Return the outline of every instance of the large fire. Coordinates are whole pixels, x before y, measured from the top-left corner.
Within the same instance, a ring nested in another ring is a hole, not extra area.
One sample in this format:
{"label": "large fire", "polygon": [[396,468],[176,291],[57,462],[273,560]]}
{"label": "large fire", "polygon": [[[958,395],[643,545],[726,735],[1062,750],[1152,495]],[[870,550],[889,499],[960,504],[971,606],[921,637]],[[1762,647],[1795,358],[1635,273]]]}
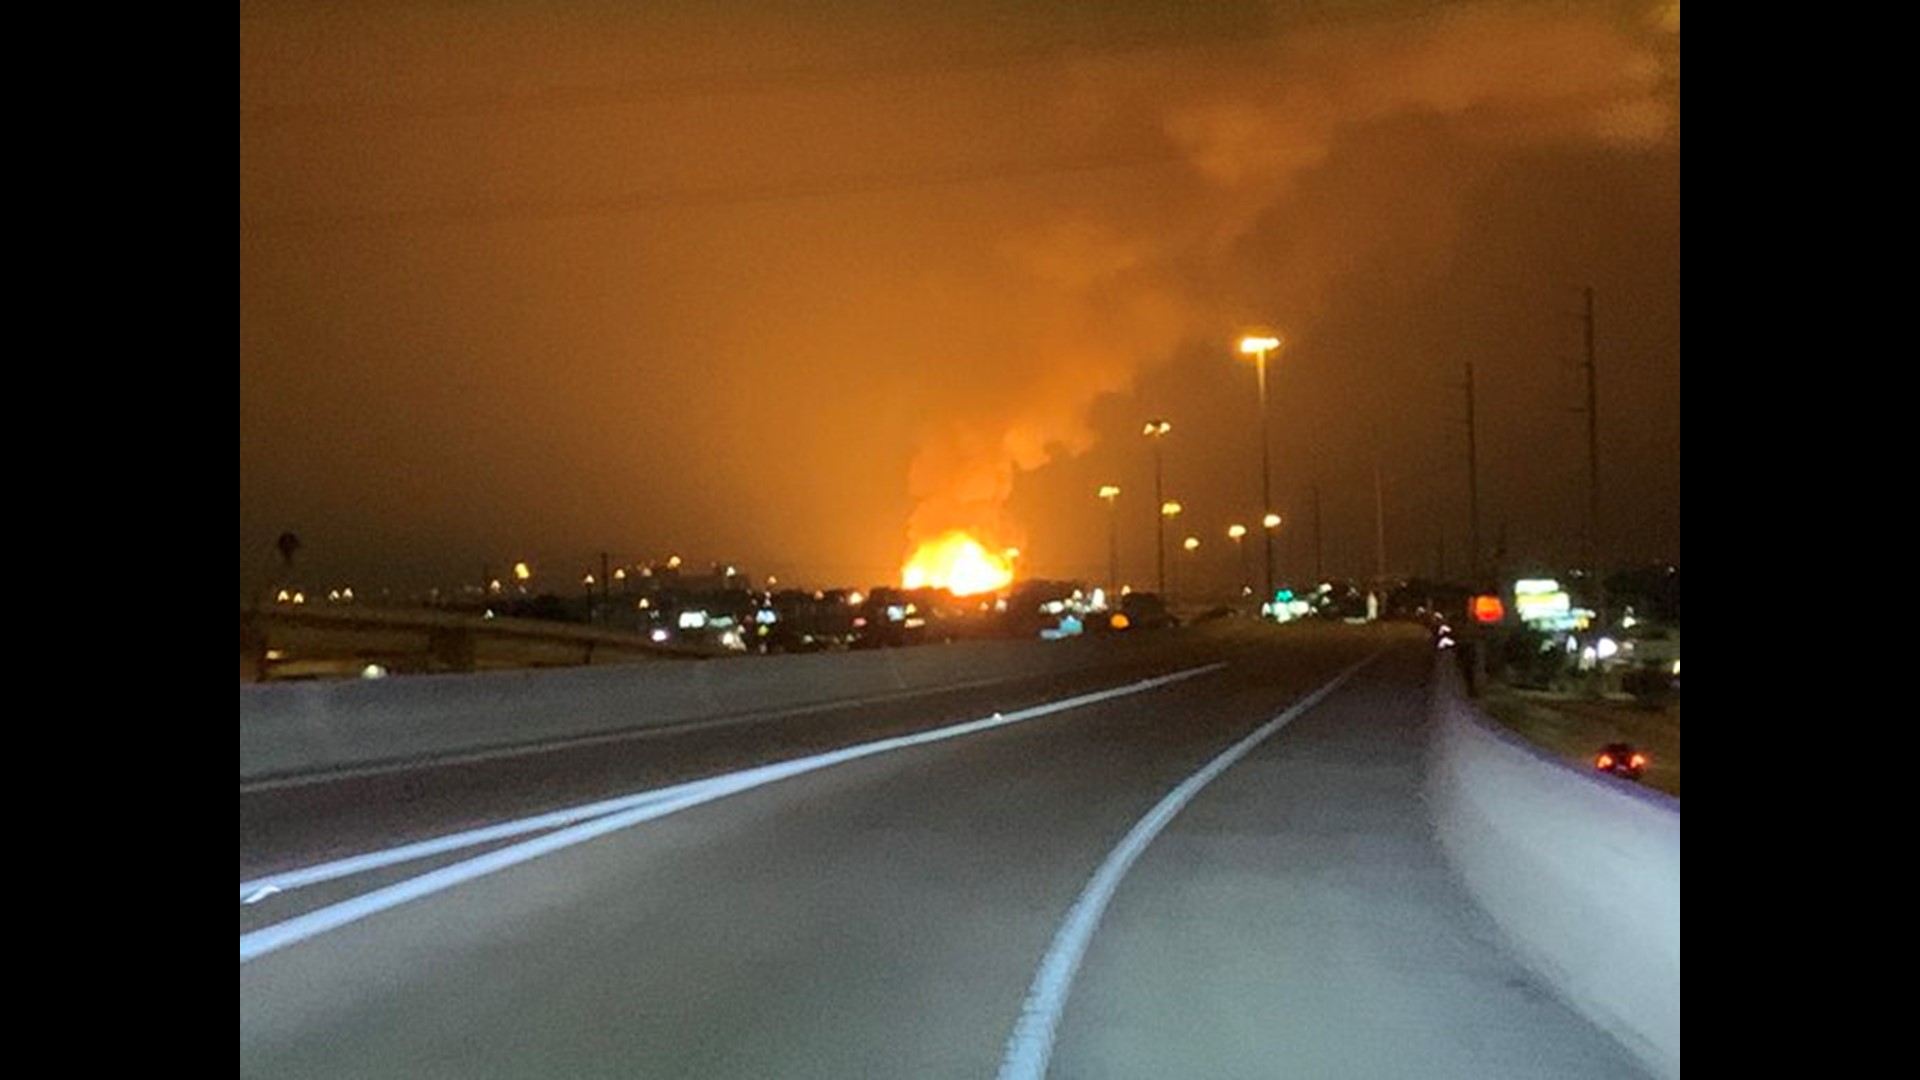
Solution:
{"label": "large fire", "polygon": [[1008,560],[990,551],[964,531],[952,530],[933,540],[922,543],[902,569],[903,587],[910,589],[930,587],[946,589],[958,597],[998,591],[1013,581],[1013,569]]}

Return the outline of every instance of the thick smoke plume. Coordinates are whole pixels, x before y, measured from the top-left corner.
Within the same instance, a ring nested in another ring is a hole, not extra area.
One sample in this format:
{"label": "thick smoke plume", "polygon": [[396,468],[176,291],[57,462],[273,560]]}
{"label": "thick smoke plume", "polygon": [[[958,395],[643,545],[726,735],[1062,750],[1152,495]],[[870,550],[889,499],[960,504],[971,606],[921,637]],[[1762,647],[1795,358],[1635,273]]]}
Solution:
{"label": "thick smoke plume", "polygon": [[[1365,132],[1412,119],[1442,129],[1451,141],[1489,159],[1533,146],[1646,147],[1677,140],[1677,4],[1636,20],[1608,10],[1498,6],[1444,9],[1410,26],[1403,22],[1295,28],[1226,52],[1177,52],[1144,66],[1130,58],[1081,60],[1068,71],[1054,102],[1062,126],[1099,125],[1130,115],[1149,115],[1174,166],[1158,170],[1149,198],[1099,196],[1039,211],[1034,229],[999,245],[1010,296],[978,297],[980,309],[1001,312],[1013,326],[996,355],[961,358],[987,388],[924,438],[908,479],[917,504],[908,529],[910,544],[957,526],[1019,542],[1020,526],[1004,513],[1018,476],[1092,447],[1089,411],[1102,396],[1123,393],[1189,345],[1221,350],[1238,325],[1284,313],[1290,338],[1311,339],[1315,317],[1344,274],[1391,250],[1416,271],[1435,271],[1447,262],[1455,206],[1440,204],[1415,221],[1331,221],[1303,218],[1289,207],[1300,181],[1343,153],[1368,155]],[[1445,197],[1463,193],[1460,161],[1419,161],[1384,161],[1379,183],[1408,189],[1386,199],[1433,200],[1421,187],[1440,183]],[[1231,279],[1252,234],[1279,226],[1288,255],[1279,289],[1250,291]]]}

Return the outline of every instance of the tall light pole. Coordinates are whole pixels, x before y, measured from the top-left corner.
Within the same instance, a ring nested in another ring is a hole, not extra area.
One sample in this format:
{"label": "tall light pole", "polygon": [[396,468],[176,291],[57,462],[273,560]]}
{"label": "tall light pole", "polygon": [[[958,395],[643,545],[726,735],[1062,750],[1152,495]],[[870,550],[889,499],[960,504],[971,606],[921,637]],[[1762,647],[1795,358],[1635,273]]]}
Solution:
{"label": "tall light pole", "polygon": [[1181,513],[1184,507],[1177,501],[1168,500],[1162,503],[1159,512],[1159,537],[1160,543],[1159,562],[1160,576],[1159,591],[1163,598],[1167,597],[1164,548],[1165,530],[1167,522]]}
{"label": "tall light pole", "polygon": [[1108,586],[1110,603],[1119,590],[1118,569],[1117,523],[1116,500],[1121,491],[1117,485],[1101,485],[1097,496],[1108,503],[1110,531],[1109,544],[1109,565]]}
{"label": "tall light pole", "polygon": [[1236,523],[1229,526],[1227,532],[1228,537],[1234,542],[1239,558],[1242,574],[1242,593],[1243,597],[1251,592],[1250,578],[1243,541],[1247,531],[1244,525]]}
{"label": "tall light pole", "polygon": [[1267,583],[1268,592],[1262,602],[1262,611],[1266,612],[1275,601],[1275,592],[1271,577],[1272,569],[1271,555],[1273,534],[1282,525],[1282,517],[1278,513],[1268,512],[1262,518],[1263,531],[1266,538],[1266,550],[1268,554]]}
{"label": "tall light pole", "polygon": [[1190,535],[1183,540],[1182,546],[1188,556],[1185,564],[1188,577],[1188,588],[1192,587],[1194,577],[1193,570],[1193,557],[1200,545],[1200,541],[1198,537]]}
{"label": "tall light pole", "polygon": [[1156,551],[1157,585],[1158,592],[1164,597],[1166,590],[1165,543],[1164,527],[1165,509],[1163,482],[1163,462],[1161,445],[1164,435],[1170,431],[1170,423],[1163,419],[1149,421],[1144,425],[1143,434],[1152,440],[1154,452],[1154,504],[1158,508]]}
{"label": "tall light pole", "polygon": [[[1277,334],[1252,334],[1243,337],[1239,343],[1240,353],[1255,356],[1261,428],[1262,474],[1261,508],[1263,513],[1273,518],[1273,506],[1271,497],[1270,432],[1266,371],[1268,353],[1280,349],[1282,341]],[[1269,526],[1264,532],[1265,580],[1265,603],[1271,603],[1274,595],[1272,537],[1273,527]]]}

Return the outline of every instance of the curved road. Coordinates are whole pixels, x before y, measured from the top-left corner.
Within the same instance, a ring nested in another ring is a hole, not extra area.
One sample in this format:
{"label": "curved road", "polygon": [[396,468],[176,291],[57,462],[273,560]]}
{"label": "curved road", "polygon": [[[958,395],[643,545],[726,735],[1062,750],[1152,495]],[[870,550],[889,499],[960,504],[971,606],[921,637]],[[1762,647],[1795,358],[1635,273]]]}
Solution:
{"label": "curved road", "polygon": [[[240,1073],[250,1077],[1557,1077],[1642,1076],[1633,1060],[1502,953],[1496,932],[1446,872],[1419,799],[1429,651],[1407,630],[1227,626],[1168,633],[1165,647],[1101,673],[1037,679],[453,766],[241,792]],[[636,799],[387,866],[342,865],[326,880],[302,884],[290,871],[625,795]],[[813,762],[759,786],[700,783],[770,761]],[[863,756],[812,758],[837,748],[878,745]]]}

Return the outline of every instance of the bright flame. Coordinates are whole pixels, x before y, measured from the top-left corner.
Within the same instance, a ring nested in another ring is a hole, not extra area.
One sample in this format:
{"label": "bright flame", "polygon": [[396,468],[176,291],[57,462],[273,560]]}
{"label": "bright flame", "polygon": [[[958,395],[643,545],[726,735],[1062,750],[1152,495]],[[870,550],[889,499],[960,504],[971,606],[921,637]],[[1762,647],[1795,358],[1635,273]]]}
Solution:
{"label": "bright flame", "polygon": [[1009,585],[1013,579],[1012,565],[1004,558],[994,554],[963,531],[954,530],[934,540],[922,543],[903,567],[902,578],[904,587],[910,589],[931,587],[946,589],[958,597],[996,591]]}

